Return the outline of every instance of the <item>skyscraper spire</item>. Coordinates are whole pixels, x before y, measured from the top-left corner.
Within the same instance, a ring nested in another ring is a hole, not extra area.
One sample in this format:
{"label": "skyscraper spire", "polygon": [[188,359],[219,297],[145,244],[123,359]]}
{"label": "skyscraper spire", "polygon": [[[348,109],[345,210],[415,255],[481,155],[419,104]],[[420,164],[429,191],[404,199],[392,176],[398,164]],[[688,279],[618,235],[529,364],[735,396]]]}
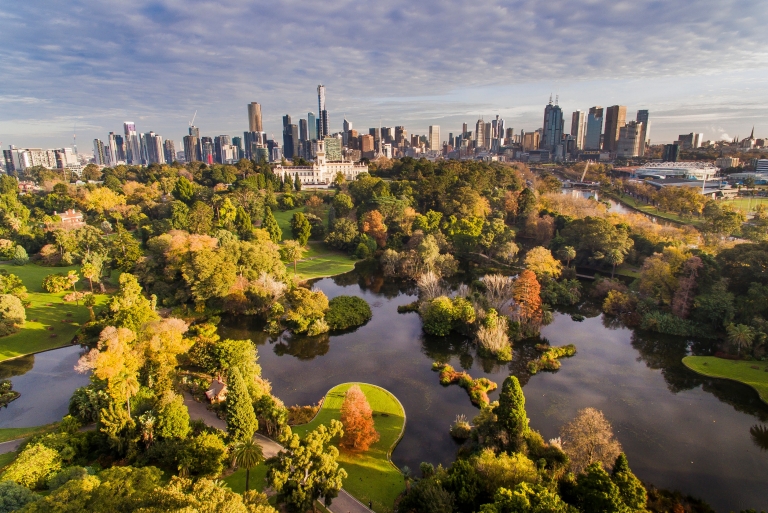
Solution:
{"label": "skyscraper spire", "polygon": [[551,105],[553,104],[552,98],[552,94],[551,92],[548,104]]}
{"label": "skyscraper spire", "polygon": [[559,95],[560,94],[556,95],[555,104],[556,105],[560,104],[559,103]]}

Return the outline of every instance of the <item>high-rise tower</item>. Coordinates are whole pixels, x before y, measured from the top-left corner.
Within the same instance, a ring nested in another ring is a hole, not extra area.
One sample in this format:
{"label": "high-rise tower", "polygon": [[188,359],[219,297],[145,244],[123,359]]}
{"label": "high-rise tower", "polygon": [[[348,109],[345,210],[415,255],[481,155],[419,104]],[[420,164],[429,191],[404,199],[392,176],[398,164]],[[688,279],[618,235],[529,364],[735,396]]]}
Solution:
{"label": "high-rise tower", "polygon": [[551,95],[549,102],[545,108],[543,130],[541,144],[541,148],[550,150],[554,150],[557,145],[561,143],[563,132],[564,123],[562,111],[557,102],[553,104]]}
{"label": "high-rise tower", "polygon": [[586,117],[585,112],[580,110],[573,112],[572,117],[571,130],[570,135],[575,139],[575,146],[578,151],[584,149],[586,130]]}
{"label": "high-rise tower", "polygon": [[587,121],[587,127],[584,148],[587,150],[600,150],[601,148],[600,143],[603,125],[603,108],[600,106],[594,106],[589,109]]}
{"label": "high-rise tower", "polygon": [[605,116],[605,125],[603,149],[610,152],[616,152],[619,136],[619,131],[626,123],[626,106],[614,105],[606,109]]}
{"label": "high-rise tower", "polygon": [[139,139],[134,122],[126,121],[124,123],[124,127],[126,151],[126,158],[129,164],[138,165],[142,163],[140,144]]}
{"label": "high-rise tower", "polygon": [[440,130],[440,125],[431,125],[428,130],[429,148],[432,151],[438,151],[441,149]]}
{"label": "high-rise tower", "polygon": [[248,106],[249,132],[263,132],[262,123],[262,118],[261,107],[259,103],[255,102],[251,102]]}
{"label": "high-rise tower", "polygon": [[318,90],[318,105],[319,109],[318,126],[318,139],[322,139],[329,134],[329,129],[328,114],[326,109],[325,94],[325,89],[324,85],[318,85],[317,92]]}
{"label": "high-rise tower", "polygon": [[646,147],[648,141],[650,129],[649,120],[649,110],[638,110],[636,120],[638,123],[642,123],[642,129],[639,146],[638,156],[644,156]]}

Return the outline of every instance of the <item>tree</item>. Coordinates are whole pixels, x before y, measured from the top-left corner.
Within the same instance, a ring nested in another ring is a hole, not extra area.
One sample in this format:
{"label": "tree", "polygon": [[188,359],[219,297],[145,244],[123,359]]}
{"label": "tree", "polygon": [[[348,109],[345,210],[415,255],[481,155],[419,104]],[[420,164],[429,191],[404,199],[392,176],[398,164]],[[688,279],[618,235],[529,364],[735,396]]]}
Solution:
{"label": "tree", "polygon": [[576,257],[576,249],[572,246],[566,246],[558,251],[558,257],[566,261],[566,267],[570,267],[570,261]]}
{"label": "tree", "polygon": [[341,440],[341,445],[351,449],[362,451],[367,451],[371,444],[377,442],[381,436],[375,429],[373,418],[373,412],[364,393],[358,385],[353,385],[346,393],[344,401],[341,408],[341,421],[344,431],[344,435]]}
{"label": "tree", "polygon": [[14,251],[12,260],[14,264],[18,266],[22,266],[28,263],[29,259],[28,255],[25,249],[21,246],[17,245]]}
{"label": "tree", "polygon": [[134,267],[142,255],[140,244],[133,235],[124,228],[121,223],[117,223],[115,232],[109,242],[109,254],[118,269],[124,272],[130,272]]}
{"label": "tree", "polygon": [[83,298],[85,307],[88,308],[90,315],[90,321],[93,322],[96,320],[94,309],[94,307],[96,304],[96,298],[94,294],[90,293],[91,294],[86,294]]}
{"label": "tree", "polygon": [[81,273],[89,282],[90,292],[93,293],[93,282],[94,280],[98,281],[102,270],[91,262],[85,262],[81,267]]}
{"label": "tree", "polygon": [[584,473],[580,473],[577,477],[573,493],[577,507],[580,511],[587,512],[614,513],[624,513],[629,511],[623,503],[619,488],[611,479],[608,473],[604,470],[599,462],[594,462],[587,466]]}
{"label": "tree", "polygon": [[146,323],[159,317],[154,308],[154,301],[147,300],[142,293],[142,289],[134,275],[126,273],[121,273],[119,280],[119,290],[111,299],[109,305],[111,322],[114,326],[127,328],[135,332],[139,332],[142,326]]}
{"label": "tree", "polygon": [[280,250],[283,258],[293,263],[294,269],[294,276],[296,273],[296,265],[298,260],[301,260],[306,250],[299,241],[291,240],[284,241]]}
{"label": "tree", "polygon": [[26,312],[20,299],[16,296],[9,294],[0,294],[0,336],[7,335],[16,332],[24,323],[26,319]]}
{"label": "tree", "polygon": [[18,484],[32,489],[43,486],[47,478],[61,469],[62,462],[59,453],[55,450],[38,443],[38,444],[27,446],[16,459],[13,463],[10,464],[2,475],[2,479],[12,481]]}
{"label": "tree", "polygon": [[531,249],[526,255],[524,262],[527,269],[534,272],[539,279],[546,275],[556,278],[561,274],[561,263],[554,258],[549,250],[541,246],[538,246]]}
{"label": "tree", "polygon": [[170,391],[164,393],[159,402],[156,425],[155,431],[159,437],[169,439],[182,439],[186,438],[190,430],[190,418],[187,407],[184,404],[183,397]]}
{"label": "tree", "polygon": [[236,462],[238,466],[246,469],[246,486],[245,488],[246,494],[249,490],[250,470],[255,467],[264,460],[262,449],[260,445],[252,440],[248,440],[236,446],[234,454]]}
{"label": "tree", "polygon": [[624,254],[620,250],[616,249],[610,249],[605,255],[604,259],[608,264],[612,265],[612,271],[611,278],[613,279],[614,277],[616,266],[621,264],[624,260]]}
{"label": "tree", "polygon": [[323,320],[325,313],[328,309],[328,300],[326,295],[321,291],[311,291],[305,288],[300,287],[289,292],[287,296],[290,303],[290,309],[287,313],[286,318],[290,326],[295,333],[306,333],[315,322]]}
{"label": "tree", "polygon": [[750,326],[742,324],[729,324],[726,329],[728,341],[736,346],[739,354],[743,348],[748,348],[751,346],[755,336],[754,332]]}
{"label": "tree", "polygon": [[524,443],[524,437],[528,431],[528,420],[525,408],[525,398],[518,379],[514,376],[508,376],[503,383],[501,392],[499,398],[499,404],[494,411],[498,418],[498,422],[507,432],[512,450],[519,451]]}
{"label": "tree", "polygon": [[593,408],[585,408],[578,412],[576,418],[562,427],[561,434],[564,452],[570,457],[572,470],[577,474],[582,472],[593,463],[597,463],[609,466],[613,464],[621,451],[621,445],[615,438],[610,424],[605,418],[602,412]]}
{"label": "tree", "polygon": [[621,453],[617,458],[614,464],[611,479],[615,483],[618,488],[622,502],[628,507],[630,511],[644,511],[647,504],[647,491],[640,481],[632,472],[629,467],[627,458],[625,454]]}
{"label": "tree", "polygon": [[377,210],[372,210],[364,214],[361,222],[362,232],[372,237],[377,242],[378,246],[383,248],[386,244],[387,236],[387,226],[383,223],[384,219],[381,213]]}
{"label": "tree", "polygon": [[8,480],[4,481],[0,481],[0,513],[9,513],[20,510],[29,503],[39,500],[40,496],[34,493],[28,488],[18,484],[13,481]]}
{"label": "tree", "polygon": [[575,513],[575,509],[563,501],[556,493],[541,485],[523,482],[519,484],[512,490],[505,488],[498,489],[494,496],[494,502],[483,506],[481,512],[486,513],[509,513],[513,512],[550,513]]}
{"label": "tree", "polygon": [[343,218],[339,218],[334,221],[332,230],[326,238],[325,242],[332,247],[339,249],[348,251],[354,248],[355,241],[358,237],[359,233],[355,222],[349,219]]}
{"label": "tree", "polygon": [[238,368],[234,367],[229,371],[226,405],[226,410],[227,430],[230,438],[236,443],[243,443],[252,439],[254,434],[258,428],[258,424],[249,392],[245,382]]}
{"label": "tree", "polygon": [[295,173],[294,185],[294,189],[297,191],[301,191],[302,185],[301,181],[299,177],[298,173]]}
{"label": "tree", "polygon": [[268,483],[277,493],[278,501],[287,505],[290,511],[302,513],[313,507],[315,500],[324,499],[325,506],[330,506],[342,486],[342,482],[348,475],[346,471],[339,467],[337,460],[339,453],[338,448],[326,445],[335,437],[344,435],[341,422],[332,419],[329,426],[321,425],[301,439],[297,434],[293,434],[283,450],[276,456],[267,460],[268,471],[267,476]]}
{"label": "tree", "polygon": [[173,190],[173,194],[175,198],[186,203],[190,203],[194,196],[195,192],[195,185],[186,178],[182,176],[177,181]]}
{"label": "tree", "polygon": [[699,271],[704,265],[700,257],[693,256],[688,259],[684,265],[684,271],[687,275],[679,279],[679,286],[672,299],[672,312],[679,317],[684,319],[688,317],[693,304],[694,296],[697,284],[696,279]]}
{"label": "tree", "polygon": [[532,271],[525,269],[515,281],[512,286],[512,295],[517,307],[517,314],[520,320],[524,324],[534,325],[540,322],[543,314],[541,306],[540,285],[535,275]]}
{"label": "tree", "polygon": [[302,246],[306,245],[311,233],[311,225],[306,216],[300,212],[295,212],[291,221],[291,227],[293,236],[299,243]]}
{"label": "tree", "polygon": [[282,231],[279,226],[273,214],[271,209],[269,207],[265,207],[265,213],[263,221],[261,227],[266,230],[269,234],[271,240],[275,243],[279,243],[282,239]]}
{"label": "tree", "polygon": [[202,234],[209,234],[213,226],[214,213],[211,207],[201,201],[196,201],[190,210],[188,216],[188,228],[191,233]]}
{"label": "tree", "polygon": [[450,492],[443,488],[435,478],[419,480],[402,499],[397,510],[406,513],[452,513],[454,510],[454,499]]}
{"label": "tree", "polygon": [[332,205],[338,218],[343,218],[347,216],[351,211],[354,207],[352,200],[347,194],[341,193],[337,193],[334,197],[332,201]]}
{"label": "tree", "polygon": [[364,299],[356,296],[338,296],[329,301],[329,310],[325,315],[325,319],[331,330],[343,330],[363,325],[372,318],[372,312],[370,307]]}

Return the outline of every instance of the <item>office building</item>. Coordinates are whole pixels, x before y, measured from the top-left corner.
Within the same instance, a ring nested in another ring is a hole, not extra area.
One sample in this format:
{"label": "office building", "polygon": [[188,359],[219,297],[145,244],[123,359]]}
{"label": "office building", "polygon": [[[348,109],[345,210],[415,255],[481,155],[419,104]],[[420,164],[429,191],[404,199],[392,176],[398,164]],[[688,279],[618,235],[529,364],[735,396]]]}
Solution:
{"label": "office building", "polygon": [[116,158],[117,162],[125,163],[127,161],[126,152],[126,148],[125,144],[124,137],[116,134],[114,137],[116,149]]}
{"label": "office building", "polygon": [[175,145],[174,141],[170,140],[166,140],[163,144],[165,162],[169,164],[173,163],[176,159],[176,154]]}
{"label": "office building", "polygon": [[203,136],[200,139],[201,157],[201,161],[209,165],[213,164],[215,155],[214,150],[214,142],[212,138]]}
{"label": "office building", "polygon": [[432,151],[439,151],[441,147],[440,132],[440,125],[430,125],[428,131],[429,149]]}
{"label": "office building", "polygon": [[539,149],[540,143],[540,131],[528,132],[527,133],[523,131],[521,135],[523,150],[526,151],[531,151]]}
{"label": "office building", "polygon": [[584,145],[584,150],[598,150],[602,149],[601,140],[603,125],[603,108],[599,106],[590,107],[587,119],[587,128]]}
{"label": "office building", "polygon": [[375,151],[374,140],[374,136],[369,134],[369,135],[360,136],[360,150],[364,158],[372,158]]}
{"label": "office building", "polygon": [[186,162],[189,163],[201,160],[200,147],[198,137],[193,135],[183,136],[184,153]]}
{"label": "office building", "polygon": [[139,165],[142,163],[140,142],[134,122],[126,121],[124,124],[124,128],[126,151],[126,160],[128,164],[135,165]]}
{"label": "office building", "polygon": [[674,163],[678,161],[680,152],[680,145],[676,143],[674,144],[668,144],[664,145],[662,157],[663,162],[672,162]]}
{"label": "office building", "polygon": [[616,105],[606,108],[605,115],[605,125],[603,141],[603,149],[608,152],[615,153],[617,149],[620,128],[626,124],[626,106]]}
{"label": "office building", "polygon": [[639,156],[641,142],[642,140],[643,126],[642,122],[631,121],[620,128],[618,142],[617,140],[616,157],[631,158]]}
{"label": "office building", "polygon": [[318,140],[318,125],[317,127],[318,120],[313,112],[309,112],[307,117],[308,133],[308,137],[310,141]]}
{"label": "office building", "polygon": [[261,108],[260,104],[256,102],[253,102],[248,105],[249,132],[263,132],[262,117]]}
{"label": "office building", "polygon": [[580,150],[584,149],[586,133],[587,117],[585,112],[580,110],[572,113],[572,118],[570,135],[573,137],[575,150]]}
{"label": "office building", "polygon": [[549,102],[545,108],[542,140],[540,141],[541,149],[547,149],[553,152],[556,147],[561,141],[563,133],[564,125],[562,110],[557,103],[553,104],[551,96]]}
{"label": "office building", "polygon": [[485,141],[485,124],[482,118],[477,121],[476,125],[475,138],[475,147],[480,148],[484,147]]}
{"label": "office building", "polygon": [[284,122],[287,117],[289,124],[284,127],[283,138],[283,157],[289,160],[299,156],[298,151],[299,134],[298,130],[298,126],[294,124],[290,124],[290,116],[284,116]]}
{"label": "office building", "polygon": [[109,165],[106,148],[103,142],[98,139],[93,139],[93,148],[94,160],[97,165],[105,166]]}
{"label": "office building", "polygon": [[299,137],[301,141],[309,141],[308,125],[308,121],[304,119],[300,119],[299,122]]}
{"label": "office building", "polygon": [[699,133],[692,133],[688,134],[679,135],[677,143],[684,149],[695,149],[700,147],[703,139],[703,134]]}
{"label": "office building", "polygon": [[[105,150],[107,153],[107,157],[110,163],[109,165],[113,166],[125,160],[124,157],[124,151],[122,147],[122,137],[117,135],[113,132],[109,132],[107,144]],[[119,140],[120,148],[118,145],[118,138]]]}
{"label": "office building", "polygon": [[200,137],[199,128],[191,124],[188,130],[188,135],[196,137],[199,141]]}
{"label": "office building", "polygon": [[326,109],[325,88],[323,85],[318,85],[317,91],[318,93],[318,105],[319,109],[318,111],[319,115],[318,120],[318,139],[329,135],[329,127],[328,114]]}
{"label": "office building", "polygon": [[715,162],[715,166],[720,169],[726,169],[738,167],[740,163],[740,158],[734,157],[728,157],[722,156],[717,158]]}
{"label": "office building", "polygon": [[142,146],[144,155],[143,158],[145,164],[148,165],[153,163],[160,164],[166,163],[162,140],[162,137],[151,131],[151,132],[142,135]]}
{"label": "office building", "polygon": [[374,152],[380,152],[381,144],[381,128],[369,128],[369,135],[373,136],[374,148]]}
{"label": "office building", "polygon": [[648,145],[648,140],[650,136],[649,111],[647,110],[638,110],[637,112],[636,121],[643,124],[643,130],[642,130],[638,156],[642,157],[645,156],[646,148]]}
{"label": "office building", "polygon": [[266,144],[266,132],[244,132],[243,137],[244,148],[245,158],[253,158],[255,153],[254,149],[257,148],[264,147]]}

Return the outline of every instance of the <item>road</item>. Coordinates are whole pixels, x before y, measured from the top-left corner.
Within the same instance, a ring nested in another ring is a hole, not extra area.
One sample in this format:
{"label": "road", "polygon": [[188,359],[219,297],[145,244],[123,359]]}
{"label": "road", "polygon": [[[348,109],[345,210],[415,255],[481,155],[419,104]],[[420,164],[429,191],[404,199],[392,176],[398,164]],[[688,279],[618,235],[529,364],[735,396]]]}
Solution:
{"label": "road", "polygon": [[[196,401],[188,392],[184,392],[184,402],[188,409],[191,420],[201,420],[207,425],[221,430],[226,432],[226,423],[215,415],[215,413],[207,409],[205,404]],[[344,490],[342,489],[339,493],[338,497],[334,499],[332,505],[326,508],[333,513],[372,513],[372,510],[367,507]],[[270,439],[259,434],[255,434],[255,439],[262,448],[263,454],[267,458],[277,455],[283,448],[280,444]]]}

